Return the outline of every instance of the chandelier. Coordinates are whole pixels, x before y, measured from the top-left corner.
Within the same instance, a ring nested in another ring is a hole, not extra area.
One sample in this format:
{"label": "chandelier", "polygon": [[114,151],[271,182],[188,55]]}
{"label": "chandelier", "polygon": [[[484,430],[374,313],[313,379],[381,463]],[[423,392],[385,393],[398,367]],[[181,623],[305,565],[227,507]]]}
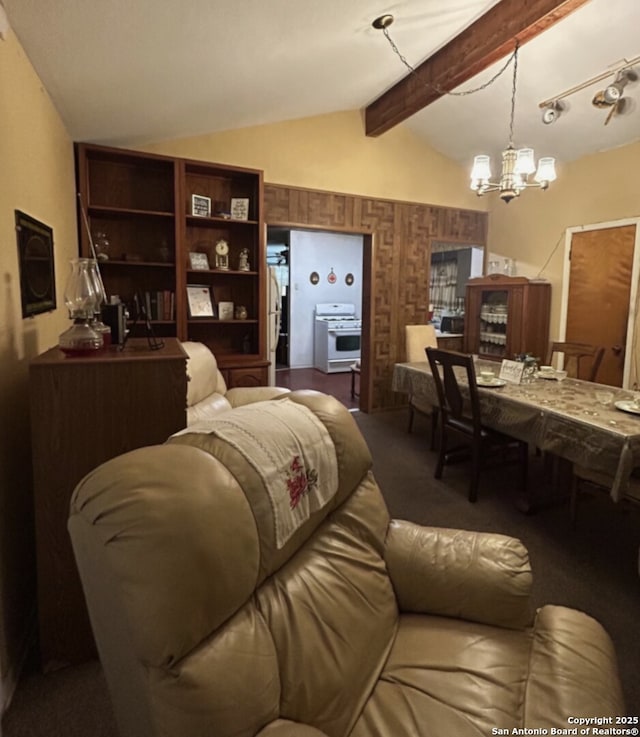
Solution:
{"label": "chandelier", "polygon": [[[484,154],[475,156],[471,177],[470,187],[480,196],[490,192],[498,191],[501,199],[507,203],[519,195],[521,191],[527,188],[537,187],[544,190],[548,188],[549,183],[556,179],[555,162],[554,157],[541,157],[536,168],[533,149],[529,148],[515,149],[513,142],[513,136],[517,79],[518,43],[517,41],[513,57],[513,76],[509,136],[509,143],[501,156],[501,174],[498,181],[492,181],[490,157]],[[528,179],[535,172],[533,180]]]}

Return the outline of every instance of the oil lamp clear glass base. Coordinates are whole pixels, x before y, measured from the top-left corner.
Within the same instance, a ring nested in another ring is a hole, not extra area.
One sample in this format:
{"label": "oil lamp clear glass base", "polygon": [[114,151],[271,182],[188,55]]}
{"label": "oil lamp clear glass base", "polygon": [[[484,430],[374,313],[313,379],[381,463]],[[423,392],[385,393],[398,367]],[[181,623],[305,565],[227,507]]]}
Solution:
{"label": "oil lamp clear glass base", "polygon": [[84,356],[93,354],[98,351],[103,347],[103,337],[91,327],[85,318],[76,318],[70,328],[62,333],[59,337],[59,347],[67,356]]}

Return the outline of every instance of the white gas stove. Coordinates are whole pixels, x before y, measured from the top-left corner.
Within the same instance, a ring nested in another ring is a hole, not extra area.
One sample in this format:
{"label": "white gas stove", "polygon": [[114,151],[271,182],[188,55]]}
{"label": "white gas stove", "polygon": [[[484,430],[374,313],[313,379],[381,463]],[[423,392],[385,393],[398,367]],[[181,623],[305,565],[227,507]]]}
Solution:
{"label": "white gas stove", "polygon": [[360,358],[361,334],[361,319],[356,316],[356,308],[354,304],[346,303],[322,303],[316,305],[315,316],[314,367],[326,373],[341,372],[348,371],[353,363]]}

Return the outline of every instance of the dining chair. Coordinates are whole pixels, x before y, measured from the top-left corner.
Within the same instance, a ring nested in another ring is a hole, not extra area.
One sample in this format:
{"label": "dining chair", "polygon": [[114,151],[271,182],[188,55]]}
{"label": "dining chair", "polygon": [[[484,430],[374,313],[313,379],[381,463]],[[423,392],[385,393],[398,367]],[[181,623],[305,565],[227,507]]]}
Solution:
{"label": "dining chair", "polygon": [[584,343],[570,342],[561,342],[557,341],[550,344],[545,363],[551,365],[554,354],[559,353],[564,354],[564,368],[572,378],[576,378],[585,379],[589,381],[596,381],[597,374],[604,355],[604,347],[596,346]]}
{"label": "dining chair", "polygon": [[[437,338],[434,326],[430,324],[412,324],[405,326],[405,357],[407,362],[420,362],[425,360],[425,348],[430,347],[437,347]],[[408,433],[412,432],[415,412],[431,418],[431,449],[435,449],[435,441],[437,433],[438,417],[438,408],[433,406],[423,398],[409,393],[409,406]]]}
{"label": "dining chair", "polygon": [[[480,402],[473,359],[471,355],[434,348],[427,348],[426,352],[430,365],[439,401],[440,419],[439,455],[434,474],[435,479],[441,479],[445,464],[461,459],[463,450],[471,454],[472,468],[468,496],[470,502],[476,502],[480,471],[488,465],[507,465],[520,464],[522,468],[522,488],[526,491],[528,467],[528,444],[506,434],[487,428],[482,424]],[[466,380],[468,397],[466,401],[458,380],[462,374]],[[449,445],[452,437],[460,444],[453,446]]]}

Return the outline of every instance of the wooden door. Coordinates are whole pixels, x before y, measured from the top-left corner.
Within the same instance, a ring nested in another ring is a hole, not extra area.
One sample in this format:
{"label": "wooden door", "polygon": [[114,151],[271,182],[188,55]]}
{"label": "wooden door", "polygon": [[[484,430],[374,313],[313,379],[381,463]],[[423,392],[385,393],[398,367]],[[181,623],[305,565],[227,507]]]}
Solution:
{"label": "wooden door", "polygon": [[573,233],[571,242],[566,334],[565,340],[569,342],[581,342],[605,347],[605,354],[597,376],[597,382],[622,387],[623,380],[633,261],[636,225],[629,225]]}

